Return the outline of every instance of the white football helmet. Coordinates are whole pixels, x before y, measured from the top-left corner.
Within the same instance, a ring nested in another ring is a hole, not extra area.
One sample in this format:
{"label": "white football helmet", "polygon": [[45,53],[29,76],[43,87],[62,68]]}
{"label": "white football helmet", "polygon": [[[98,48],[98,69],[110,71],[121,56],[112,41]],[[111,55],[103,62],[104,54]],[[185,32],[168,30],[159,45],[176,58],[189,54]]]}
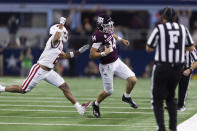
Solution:
{"label": "white football helmet", "polygon": [[[65,27],[63,27],[63,31],[62,36],[60,39],[64,41],[62,42],[67,42],[68,40],[68,32]],[[57,31],[59,26],[59,24],[54,24],[56,25],[51,26],[49,32],[50,35],[54,35]]]}

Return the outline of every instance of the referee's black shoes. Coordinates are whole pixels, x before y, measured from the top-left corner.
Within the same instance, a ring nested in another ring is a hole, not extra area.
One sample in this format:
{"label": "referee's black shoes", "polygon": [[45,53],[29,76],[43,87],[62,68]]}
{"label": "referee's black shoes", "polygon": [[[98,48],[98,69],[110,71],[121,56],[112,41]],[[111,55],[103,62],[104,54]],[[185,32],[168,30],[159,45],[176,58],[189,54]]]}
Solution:
{"label": "referee's black shoes", "polygon": [[96,118],[100,118],[101,117],[100,114],[99,104],[98,107],[95,103],[95,100],[92,104],[93,112],[93,114]]}
{"label": "referee's black shoes", "polygon": [[126,98],[123,93],[122,100],[123,101],[129,104],[130,104],[131,107],[137,109],[138,107],[138,105],[133,101],[132,101],[131,97]]}
{"label": "referee's black shoes", "polygon": [[177,110],[181,112],[185,111],[186,110],[185,106],[178,106]]}
{"label": "referee's black shoes", "polygon": [[170,129],[170,131],[177,131],[177,129]]}

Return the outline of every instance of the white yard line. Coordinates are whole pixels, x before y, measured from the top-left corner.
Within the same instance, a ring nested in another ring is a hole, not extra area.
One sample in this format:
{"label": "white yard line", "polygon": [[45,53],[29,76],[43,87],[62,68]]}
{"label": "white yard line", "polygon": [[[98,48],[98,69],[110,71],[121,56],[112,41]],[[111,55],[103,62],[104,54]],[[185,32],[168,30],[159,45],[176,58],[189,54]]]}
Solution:
{"label": "white yard line", "polygon": [[[59,103],[63,104],[67,103],[65,104],[69,103],[70,105],[70,102],[69,101],[65,99],[64,101],[58,100],[59,101],[49,100],[32,100],[34,99],[30,100],[24,99],[25,100],[21,100],[13,99],[15,100],[6,99],[2,100],[4,99],[0,99],[0,102],[6,102],[17,103],[21,102],[28,103]],[[121,101],[120,101],[115,103],[111,102],[103,102],[102,105],[104,104],[111,105],[118,105],[118,107],[121,103],[123,105],[124,104],[128,104]],[[141,104],[147,104],[143,102],[144,103],[138,102],[136,103],[140,105]],[[79,102],[82,103],[84,102]],[[88,101],[90,101],[89,99]]]}
{"label": "white yard line", "polygon": [[20,102],[24,102],[37,103],[63,103],[67,102],[65,98],[65,101],[49,101],[51,100],[46,101],[32,100],[16,100],[18,99],[12,100],[6,100],[8,99],[4,100],[1,99],[0,102],[14,102],[15,103]]}
{"label": "white yard line", "polygon": [[197,114],[196,114],[187,120],[178,125],[177,129],[179,130],[177,131],[196,131],[197,129]]}
{"label": "white yard line", "polygon": [[[58,117],[54,116],[53,117],[47,116],[41,116],[43,117],[37,116],[19,116],[21,115],[17,116],[11,116],[3,115],[5,116],[0,116],[0,118],[10,118],[25,119],[88,119],[103,120],[128,120],[128,116],[127,118],[125,117],[126,118],[122,117],[117,117],[111,118],[113,117],[109,118],[111,117],[107,118],[109,117],[99,118],[100,119],[96,118],[93,117],[91,118],[87,116],[86,118],[86,116],[82,117],[75,117],[77,116],[70,117],[66,117],[62,116]],[[155,124],[152,122],[155,122],[155,119],[149,119],[149,121],[145,122],[142,123],[151,124]],[[140,122],[139,124],[141,124]]]}
{"label": "white yard line", "polygon": [[[60,105],[24,105],[16,104],[18,105],[8,104],[0,104],[0,108],[2,106],[17,107],[52,107],[56,108],[54,107],[61,108],[65,108],[63,107],[68,108],[74,108],[74,106]],[[108,109],[131,109],[131,107],[127,106],[128,107],[117,106],[119,107],[109,106],[102,106],[99,108]],[[141,109],[147,110],[145,109],[150,110],[151,109],[152,111],[151,107],[149,108],[138,108]]]}
{"label": "white yard line", "polygon": [[91,125],[87,124],[66,124],[52,123],[48,124],[50,123],[14,123],[8,122],[10,123],[4,122],[0,122],[0,125],[27,125],[42,126],[74,126],[89,127],[96,127],[94,126],[99,127],[125,127],[130,125],[106,125],[102,124],[98,125],[92,124]]}
{"label": "white yard line", "polygon": [[[0,111],[7,111],[5,112],[10,111],[16,112],[14,111],[19,112],[66,112],[64,113],[69,112],[69,113],[72,112],[76,112],[77,114],[77,111],[72,110],[74,111],[68,110],[69,111],[65,110],[38,110],[34,109],[30,110],[26,109],[27,110],[13,109],[0,109]],[[108,111],[104,111],[101,113],[106,114],[104,113],[109,114],[153,114],[153,112],[114,112]],[[86,111],[89,112],[93,112],[91,111]]]}
{"label": "white yard line", "polygon": [[[42,96],[44,97],[38,96],[30,96],[26,95],[28,96],[0,96],[0,100],[2,98],[11,99],[18,100],[22,99],[26,99],[27,101],[27,99],[38,100],[66,100],[66,98],[64,97],[48,97]],[[94,100],[97,98],[91,97],[93,98],[89,97],[85,97],[87,98],[83,97],[84,98],[80,97],[77,97],[78,100]],[[118,98],[108,98],[108,100],[113,101],[117,101]],[[143,99],[137,99],[137,101],[147,102],[147,100]],[[121,96],[119,100],[121,101]]]}
{"label": "white yard line", "polygon": [[[17,105],[11,104],[0,104],[0,107],[7,107],[5,106],[12,107],[44,107],[59,108],[74,108],[74,106],[70,105],[72,106],[64,105],[27,105],[15,104]],[[100,106],[101,109],[133,109],[129,106],[125,106],[127,107],[121,106],[116,106],[118,107],[110,106]],[[152,110],[150,106],[149,108],[143,107],[139,107],[138,110]],[[187,108],[187,110],[196,110],[196,108]],[[181,114],[188,114],[190,113],[182,112],[178,112]]]}
{"label": "white yard line", "polygon": [[104,124],[68,124],[52,123],[20,123],[4,122],[0,122],[0,125],[28,125],[32,126],[30,125],[39,126],[73,126],[77,127],[75,126],[80,127],[133,127],[140,128],[145,127],[149,128],[150,127],[154,128],[156,126],[152,125],[143,125],[145,126],[141,125],[131,125],[133,124],[127,125],[116,125],[118,124],[114,125],[112,125],[108,124],[110,125]]}

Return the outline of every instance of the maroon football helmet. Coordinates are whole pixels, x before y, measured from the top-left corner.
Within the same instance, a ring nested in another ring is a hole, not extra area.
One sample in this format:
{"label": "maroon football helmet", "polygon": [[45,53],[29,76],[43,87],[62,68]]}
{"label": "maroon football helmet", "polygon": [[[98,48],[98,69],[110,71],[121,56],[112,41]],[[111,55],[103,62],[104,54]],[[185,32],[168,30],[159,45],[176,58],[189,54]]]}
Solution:
{"label": "maroon football helmet", "polygon": [[97,28],[105,33],[113,33],[114,31],[113,26],[114,22],[112,20],[110,16],[106,15],[99,15],[97,18],[96,24],[97,22]]}

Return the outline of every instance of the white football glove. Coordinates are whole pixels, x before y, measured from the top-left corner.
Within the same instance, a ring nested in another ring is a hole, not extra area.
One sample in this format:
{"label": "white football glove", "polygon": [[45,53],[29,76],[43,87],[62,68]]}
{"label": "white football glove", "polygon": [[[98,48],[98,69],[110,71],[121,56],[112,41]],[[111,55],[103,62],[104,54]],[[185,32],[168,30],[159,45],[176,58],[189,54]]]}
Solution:
{"label": "white football glove", "polygon": [[90,45],[89,47],[89,44],[87,44],[85,45],[78,50],[81,54],[82,53],[89,49]]}
{"label": "white football glove", "polygon": [[66,21],[66,18],[62,17],[60,17],[60,24],[63,24],[64,25]]}

